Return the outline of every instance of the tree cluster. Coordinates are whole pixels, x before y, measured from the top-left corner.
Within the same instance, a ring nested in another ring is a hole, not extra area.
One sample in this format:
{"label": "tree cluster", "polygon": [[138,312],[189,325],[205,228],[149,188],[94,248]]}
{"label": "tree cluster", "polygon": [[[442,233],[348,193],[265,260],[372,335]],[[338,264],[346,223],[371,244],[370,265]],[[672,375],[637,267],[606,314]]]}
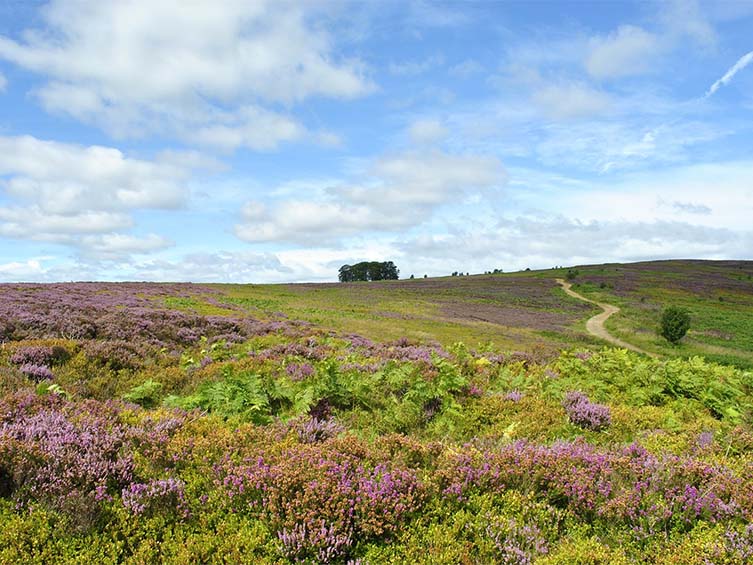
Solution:
{"label": "tree cluster", "polygon": [[344,282],[367,281],[392,280],[397,280],[399,275],[399,270],[392,261],[384,262],[361,262],[354,265],[344,265],[339,268],[339,281]]}

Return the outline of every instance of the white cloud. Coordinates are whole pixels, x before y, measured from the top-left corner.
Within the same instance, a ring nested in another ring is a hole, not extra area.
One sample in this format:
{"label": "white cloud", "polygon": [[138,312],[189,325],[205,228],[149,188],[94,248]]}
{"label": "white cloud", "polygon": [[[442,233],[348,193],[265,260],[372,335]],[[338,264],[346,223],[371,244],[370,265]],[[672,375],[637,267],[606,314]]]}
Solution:
{"label": "white cloud", "polygon": [[507,217],[501,218],[497,226],[481,226],[475,229],[466,228],[443,234],[426,235],[400,242],[397,247],[411,263],[402,265],[406,272],[445,274],[452,270],[479,272],[494,268],[502,268],[507,271],[527,268],[547,268],[557,265],[587,264],[687,257],[716,259],[751,255],[752,233],[670,220],[634,221],[591,220],[583,221],[559,215]]}
{"label": "white cloud", "polygon": [[44,26],[26,32],[20,42],[0,35],[0,57],[45,76],[50,80],[36,92],[46,108],[101,126],[114,134],[131,136],[166,132],[189,137],[198,130],[198,137],[224,145],[265,146],[251,130],[257,125],[269,139],[267,145],[294,138],[302,127],[294,119],[263,107],[270,104],[292,105],[314,96],[349,98],[365,94],[372,88],[358,61],[337,58],[332,38],[315,23],[316,4],[269,1],[224,1],[221,11],[213,0],[177,0],[114,2],[55,0],[41,12]]}
{"label": "white cloud", "polygon": [[309,245],[314,241],[330,240],[362,233],[396,231],[419,225],[428,220],[436,209],[448,203],[462,201],[464,196],[501,187],[507,179],[501,163],[494,157],[470,155],[453,155],[437,151],[410,152],[376,160],[361,182],[350,184],[341,183],[326,190],[324,195],[315,200],[287,199],[270,206],[251,201],[242,210],[241,222],[235,228],[235,235],[246,241],[290,241]]}
{"label": "white cloud", "polygon": [[174,245],[172,241],[164,237],[154,234],[149,234],[143,238],[125,234],[108,233],[82,237],[78,245],[83,256],[103,260],[122,260],[124,256],[147,254],[165,249]]}
{"label": "white cloud", "polygon": [[453,66],[448,71],[451,76],[462,78],[467,78],[475,74],[481,73],[484,71],[484,67],[478,62],[472,59],[467,59]]}
{"label": "white cloud", "polygon": [[421,144],[430,144],[441,140],[447,136],[447,130],[443,124],[438,120],[432,119],[421,119],[414,122],[409,128],[409,135],[414,142]]}
{"label": "white cloud", "polygon": [[38,241],[48,241],[62,243],[75,243],[77,237],[86,234],[104,233],[133,227],[133,219],[127,214],[102,211],[85,211],[65,215],[47,212],[36,205],[24,207],[0,207],[0,235],[5,237]]}
{"label": "white cloud", "polygon": [[42,140],[29,136],[8,137],[0,136],[0,185],[5,196],[0,202],[0,236],[15,239],[51,242],[71,246],[83,255],[109,259],[158,251],[170,245],[167,240],[154,234],[141,238],[123,233],[134,226],[134,212],[151,209],[172,210],[185,206],[188,196],[187,182],[193,169],[198,166],[216,166],[216,161],[203,159],[193,152],[164,152],[154,161],[128,157],[117,149],[99,146],[85,146]]}
{"label": "white cloud", "polygon": [[440,55],[434,55],[420,61],[406,61],[398,63],[394,62],[389,64],[388,69],[391,74],[398,76],[416,76],[438,67],[444,64],[444,58]]}
{"label": "white cloud", "polygon": [[322,146],[332,148],[341,147],[344,143],[342,138],[337,134],[333,132],[324,130],[316,133],[314,135],[315,140]]}
{"label": "white cloud", "polygon": [[671,0],[660,4],[661,8],[660,15],[670,35],[680,38],[687,37],[699,44],[706,47],[711,46],[717,41],[717,35],[705,12],[706,6],[702,7],[698,0]]}
{"label": "white cloud", "polygon": [[[125,266],[124,279],[129,280],[184,281],[218,283],[259,282],[282,282],[297,278],[296,271],[282,263],[275,254],[246,251],[218,251],[216,252],[198,252],[186,254],[175,260],[153,259]],[[306,279],[305,274],[300,280]]]}
{"label": "white cloud", "polygon": [[99,146],[82,146],[42,140],[29,136],[8,137],[0,136],[0,174],[9,177],[1,181],[6,193],[16,199],[36,205],[40,211],[55,214],[77,214],[83,210],[112,211],[152,208],[170,209],[179,207],[185,202],[186,194],[182,185],[188,174],[187,170],[165,163],[158,163],[127,157],[117,149]]}
{"label": "white cloud", "polygon": [[673,123],[663,123],[651,116],[643,116],[639,119],[617,119],[606,121],[590,121],[568,125],[555,124],[546,128],[546,136],[536,145],[535,150],[541,162],[549,166],[567,166],[579,169],[604,173],[658,163],[674,163],[689,160],[690,148],[728,135],[730,131],[720,126],[711,126],[703,123],[677,120]]}
{"label": "white cloud", "polygon": [[610,107],[611,102],[609,96],[603,92],[592,88],[584,84],[576,82],[564,82],[540,87],[533,94],[533,101],[548,117],[558,120],[566,120],[591,116],[602,113]]}
{"label": "white cloud", "polygon": [[39,259],[32,258],[25,261],[16,261],[0,264],[0,279],[6,280],[21,281],[37,280],[45,271],[44,267]]}
{"label": "white cloud", "polygon": [[[607,185],[595,183],[553,204],[565,215],[587,221],[601,220],[638,222],[671,221],[691,222],[695,225],[717,229],[727,229],[739,232],[750,230],[750,219],[753,213],[753,161],[735,161],[733,162],[701,163],[630,174],[611,179]],[[667,202],[686,205],[667,205]]]}
{"label": "white cloud", "polygon": [[185,133],[184,137],[198,144],[215,146],[226,149],[234,149],[240,147],[246,147],[256,150],[267,150],[274,149],[281,142],[299,139],[304,135],[305,130],[301,125],[289,117],[257,107],[246,106],[234,114],[230,114],[210,125],[204,126]]}
{"label": "white cloud", "polygon": [[661,48],[660,39],[655,35],[639,27],[626,25],[620,27],[610,35],[592,38],[590,42],[590,51],[585,62],[586,68],[590,75],[599,79],[610,78],[616,78],[643,73],[650,70],[650,63],[655,60]]}
{"label": "white cloud", "polygon": [[735,75],[749,65],[753,60],[753,51],[751,51],[742,56],[723,76],[711,85],[705,96],[708,97],[714,94],[720,87],[729,83]]}

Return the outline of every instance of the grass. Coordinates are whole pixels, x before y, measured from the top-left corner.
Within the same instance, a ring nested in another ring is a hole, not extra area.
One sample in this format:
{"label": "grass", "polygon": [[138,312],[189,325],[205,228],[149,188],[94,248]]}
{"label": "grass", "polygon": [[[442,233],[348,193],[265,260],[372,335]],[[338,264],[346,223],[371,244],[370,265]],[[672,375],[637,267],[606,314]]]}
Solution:
{"label": "grass", "polygon": [[[219,302],[262,316],[280,310],[293,319],[302,319],[333,330],[358,333],[377,340],[389,340],[405,336],[423,341],[435,341],[445,345],[460,341],[473,346],[492,343],[501,348],[527,350],[532,348],[557,349],[601,343],[586,332],[585,321],[598,312],[597,308],[567,296],[553,280],[567,277],[567,268],[513,273],[345,284],[215,285],[223,296]],[[617,337],[665,357],[688,357],[699,355],[721,362],[746,367],[753,367],[753,262],[707,261],[660,261],[643,263],[578,266],[574,289],[592,299],[617,305],[622,311],[608,320],[606,328]],[[672,304],[687,308],[692,315],[691,330],[677,346],[668,343],[655,332],[662,308]]]}
{"label": "grass", "polygon": [[333,330],[357,333],[379,341],[406,337],[448,345],[460,340],[475,347],[489,342],[506,349],[541,347],[555,349],[580,344],[596,344],[586,333],[583,320],[598,310],[563,294],[554,281],[527,275],[450,277],[401,281],[382,281],[374,283],[274,285],[214,285],[224,296],[220,301],[242,308],[252,314],[268,315],[275,311],[283,311],[289,318],[305,320]]}
{"label": "grass", "polygon": [[[606,327],[613,334],[651,352],[668,357],[686,357],[701,355],[713,360],[749,368],[753,366],[753,262],[729,261],[661,261],[619,265],[579,266],[574,289],[592,299],[617,305],[622,311],[607,321]],[[691,327],[686,337],[674,347],[656,333],[662,309],[670,305],[676,305],[687,309],[691,315]]]}

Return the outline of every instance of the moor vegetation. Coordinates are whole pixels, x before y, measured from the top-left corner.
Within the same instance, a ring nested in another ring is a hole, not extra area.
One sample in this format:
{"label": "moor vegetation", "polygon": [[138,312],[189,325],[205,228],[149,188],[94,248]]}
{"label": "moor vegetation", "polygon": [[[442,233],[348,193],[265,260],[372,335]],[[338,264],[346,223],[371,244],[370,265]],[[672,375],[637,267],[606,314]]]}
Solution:
{"label": "moor vegetation", "polygon": [[[661,293],[652,276],[670,277],[660,264],[660,275],[644,276],[643,267],[623,266],[634,286],[627,288],[604,267],[579,267],[573,282],[592,296],[618,296],[630,322],[639,319],[630,304],[658,304],[668,297],[692,311],[692,330],[674,347],[656,333],[660,308],[654,309],[645,343],[674,353],[657,359],[599,346],[580,329],[593,308],[569,298],[553,283],[554,271],[350,285],[211,286],[160,284],[1,285],[0,295],[0,563],[423,563],[743,565],[753,559],[753,375],[745,366],[745,337],[732,339],[735,353],[721,364],[694,354],[707,344],[697,332],[709,326],[704,296],[694,302],[668,284]],[[728,302],[751,305],[750,288],[719,292]]]}

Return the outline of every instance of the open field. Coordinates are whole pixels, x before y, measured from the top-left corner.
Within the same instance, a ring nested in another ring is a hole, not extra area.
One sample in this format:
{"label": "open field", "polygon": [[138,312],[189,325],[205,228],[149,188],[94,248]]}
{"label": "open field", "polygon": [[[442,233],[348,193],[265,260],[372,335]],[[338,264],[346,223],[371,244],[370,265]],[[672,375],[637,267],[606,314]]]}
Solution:
{"label": "open field", "polygon": [[553,279],[538,278],[522,274],[500,276],[452,277],[364,283],[347,283],[279,285],[218,285],[214,287],[236,304],[257,315],[264,315],[279,309],[292,318],[306,320],[325,327],[362,334],[375,339],[395,339],[402,337],[423,340],[434,340],[446,345],[459,341],[474,345],[489,342],[506,349],[525,348],[535,345],[557,347],[579,343],[597,343],[587,336],[580,321],[599,310],[577,300],[566,297]]}
{"label": "open field", "polygon": [[[554,278],[567,276],[567,270],[359,284],[255,285],[120,284],[0,285],[0,563],[255,563],[584,564],[743,565],[753,556],[753,374],[743,367],[750,359],[751,263],[661,263],[578,267],[574,287],[588,297],[623,308],[606,323],[618,337],[657,353],[658,359],[607,347],[586,333],[585,322],[600,309],[565,294]],[[665,346],[654,334],[660,308],[667,303],[684,305],[693,312],[692,333],[676,347]],[[708,351],[727,366],[691,356]]]}
{"label": "open field", "polygon": [[[609,319],[606,326],[613,334],[649,351],[668,356],[685,356],[702,355],[710,359],[749,367],[753,367],[753,261],[662,261],[619,265],[609,265],[578,267],[573,288],[590,298],[614,304],[621,308],[620,314]],[[672,346],[655,333],[662,308],[671,304],[686,308],[691,314],[691,328],[687,336],[676,346]]]}

